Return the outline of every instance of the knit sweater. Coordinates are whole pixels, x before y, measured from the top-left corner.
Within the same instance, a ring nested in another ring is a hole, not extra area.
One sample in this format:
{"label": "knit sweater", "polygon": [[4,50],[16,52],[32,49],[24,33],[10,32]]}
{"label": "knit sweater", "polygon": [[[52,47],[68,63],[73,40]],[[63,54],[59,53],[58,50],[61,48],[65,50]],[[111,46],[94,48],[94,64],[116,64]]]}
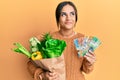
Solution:
{"label": "knit sweater", "polygon": [[[74,42],[73,43],[74,39],[79,38],[85,37],[84,36],[84,35],[80,33],[77,33],[73,36],[69,38],[65,38],[61,35],[60,34],[59,32],[55,32],[51,34],[54,38],[58,39],[63,40],[67,43],[67,47],[65,48],[64,53],[63,51],[65,61],[66,75],[66,80],[85,80],[85,78],[83,74],[83,72],[88,73],[92,71],[93,69],[93,65],[90,65],[88,61],[83,57],[78,57],[76,47],[75,49]],[[39,78],[39,74],[42,72],[44,72],[40,69],[35,67],[34,64],[33,64],[29,62],[28,63],[28,69],[33,76],[34,74],[34,80],[40,80]],[[40,38],[39,35],[38,38]],[[34,65],[34,70],[33,68]]]}

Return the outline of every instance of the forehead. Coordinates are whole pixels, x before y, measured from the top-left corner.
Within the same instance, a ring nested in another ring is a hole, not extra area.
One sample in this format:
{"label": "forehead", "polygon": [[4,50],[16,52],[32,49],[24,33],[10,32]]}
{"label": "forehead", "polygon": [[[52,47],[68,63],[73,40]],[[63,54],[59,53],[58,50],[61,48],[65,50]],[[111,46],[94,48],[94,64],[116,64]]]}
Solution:
{"label": "forehead", "polygon": [[62,9],[61,12],[71,12],[75,11],[73,7],[70,5],[69,4],[65,5]]}

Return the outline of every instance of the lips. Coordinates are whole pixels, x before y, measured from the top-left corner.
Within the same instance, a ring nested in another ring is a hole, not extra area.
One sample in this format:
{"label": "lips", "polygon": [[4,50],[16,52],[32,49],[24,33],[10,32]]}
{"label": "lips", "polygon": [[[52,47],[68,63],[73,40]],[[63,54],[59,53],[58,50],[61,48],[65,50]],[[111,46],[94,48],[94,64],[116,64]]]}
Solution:
{"label": "lips", "polygon": [[65,24],[72,24],[72,22],[65,22]]}

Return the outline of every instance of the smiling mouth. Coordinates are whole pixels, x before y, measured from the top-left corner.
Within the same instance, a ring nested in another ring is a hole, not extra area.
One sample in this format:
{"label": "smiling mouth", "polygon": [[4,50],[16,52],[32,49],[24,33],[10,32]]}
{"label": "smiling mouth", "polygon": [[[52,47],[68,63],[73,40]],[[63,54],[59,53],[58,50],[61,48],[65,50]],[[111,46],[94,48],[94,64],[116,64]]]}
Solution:
{"label": "smiling mouth", "polygon": [[65,24],[72,24],[72,22],[65,22]]}

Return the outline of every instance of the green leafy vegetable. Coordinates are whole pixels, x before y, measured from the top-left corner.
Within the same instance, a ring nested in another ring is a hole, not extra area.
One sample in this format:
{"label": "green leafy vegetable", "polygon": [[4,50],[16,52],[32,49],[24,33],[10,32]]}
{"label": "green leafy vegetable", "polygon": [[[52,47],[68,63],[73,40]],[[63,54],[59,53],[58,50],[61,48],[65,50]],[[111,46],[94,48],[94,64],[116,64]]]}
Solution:
{"label": "green leafy vegetable", "polygon": [[31,53],[19,43],[14,43],[15,47],[16,46],[18,47],[13,49],[15,52],[21,53],[25,55],[29,58],[31,57]]}

